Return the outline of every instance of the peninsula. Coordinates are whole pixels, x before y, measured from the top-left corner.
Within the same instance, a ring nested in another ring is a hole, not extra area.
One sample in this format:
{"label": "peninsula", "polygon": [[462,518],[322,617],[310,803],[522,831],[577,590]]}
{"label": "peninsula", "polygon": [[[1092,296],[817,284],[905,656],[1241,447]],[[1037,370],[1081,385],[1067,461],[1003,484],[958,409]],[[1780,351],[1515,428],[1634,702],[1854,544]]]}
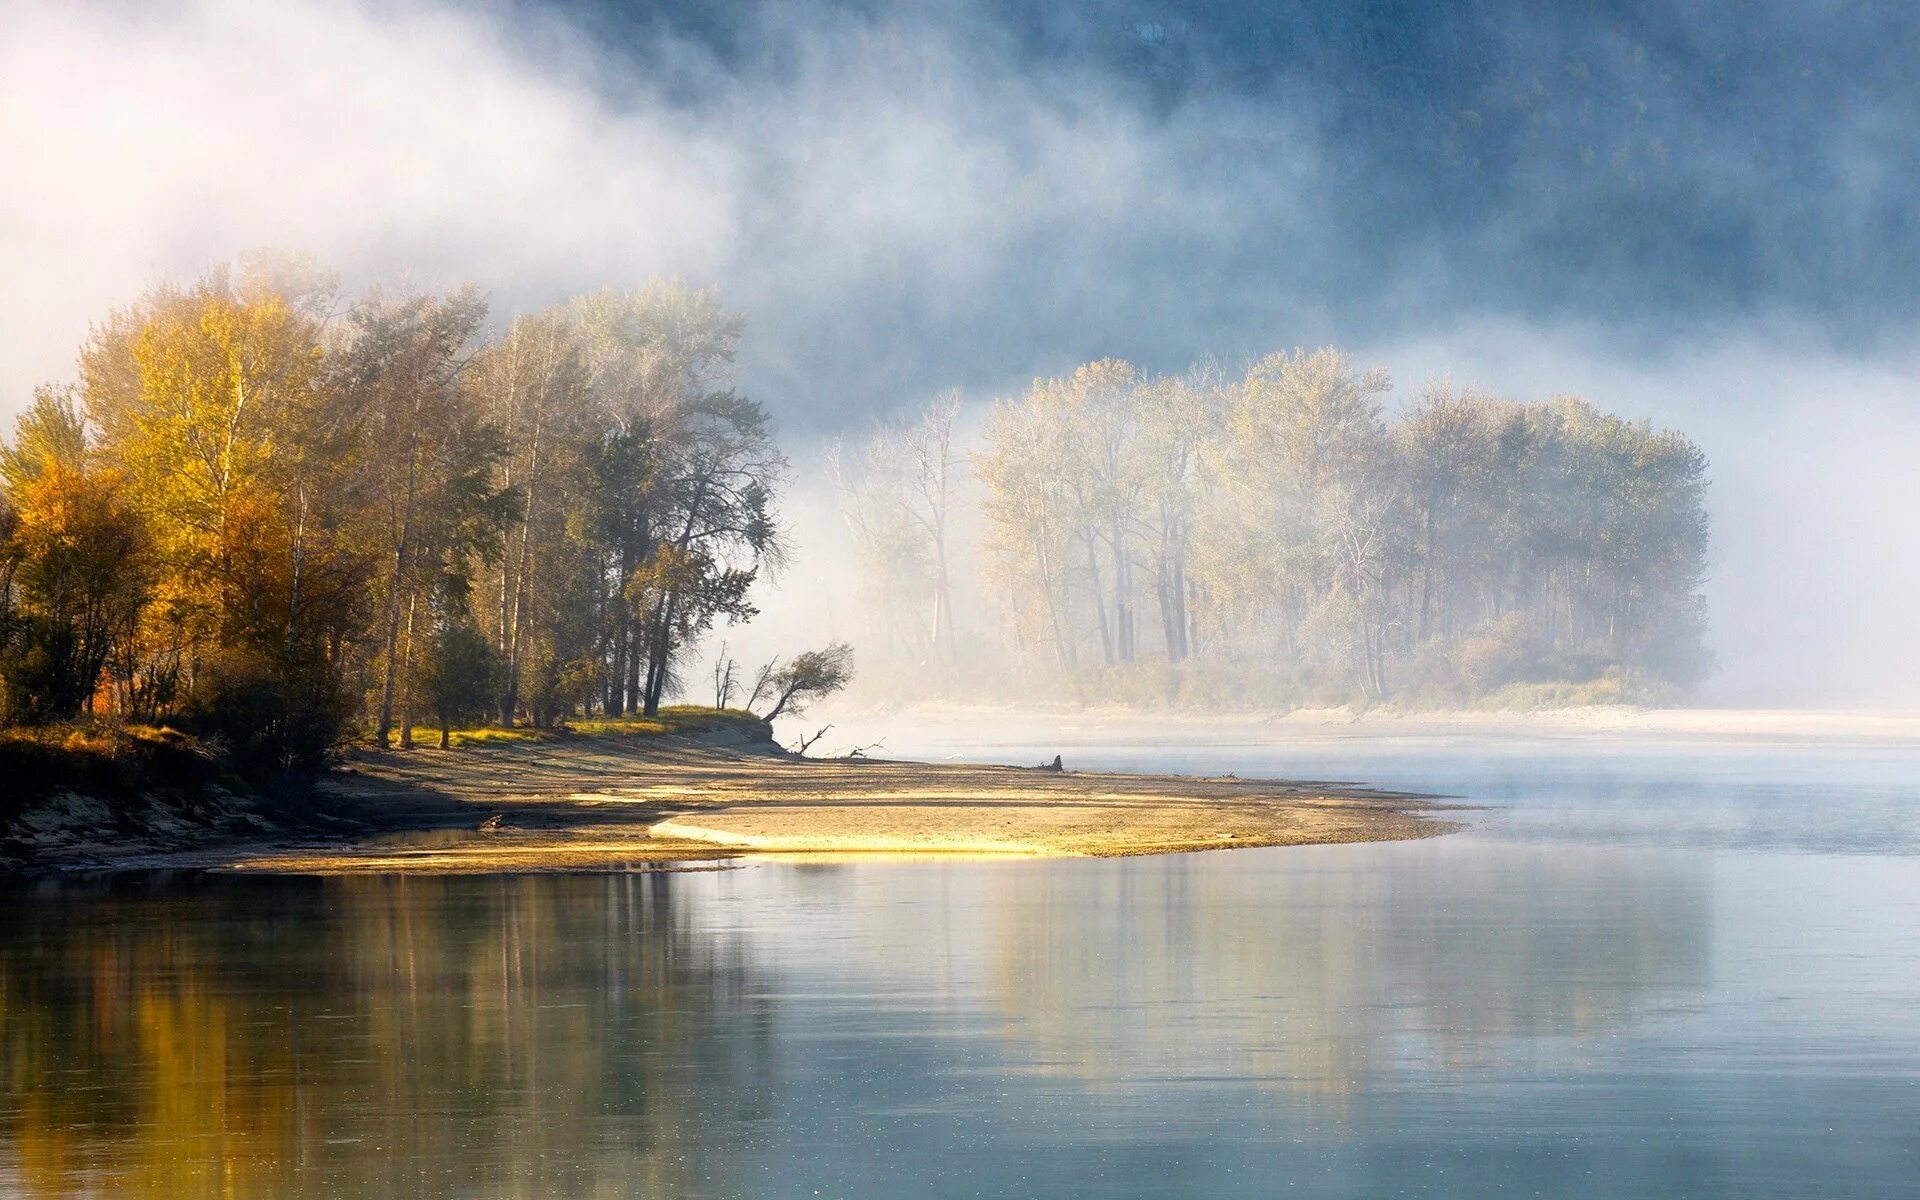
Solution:
{"label": "peninsula", "polygon": [[740,714],[683,710],[667,733],[600,724],[566,736],[479,736],[451,750],[356,751],[318,783],[310,819],[282,827],[238,797],[196,813],[140,808],[113,838],[65,836],[60,815],[76,807],[76,820],[99,829],[98,801],[56,795],[15,818],[14,835],[43,867],[178,867],[295,874],[588,872],[669,869],[749,856],[1028,857],[1121,856],[1231,848],[1395,840],[1431,836],[1457,829],[1431,800],[1339,783],[1123,774],[862,758],[810,759],[780,749],[765,723]]}

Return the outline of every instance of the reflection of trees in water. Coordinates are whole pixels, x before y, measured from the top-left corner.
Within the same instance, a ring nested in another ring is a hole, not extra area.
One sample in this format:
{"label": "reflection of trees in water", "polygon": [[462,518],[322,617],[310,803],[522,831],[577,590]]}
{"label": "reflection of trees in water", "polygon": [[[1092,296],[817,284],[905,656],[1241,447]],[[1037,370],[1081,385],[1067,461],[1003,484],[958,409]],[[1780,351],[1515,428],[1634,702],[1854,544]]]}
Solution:
{"label": "reflection of trees in water", "polygon": [[497,1195],[676,1194],[708,1186],[730,1147],[715,1134],[765,1111],[772,1014],[754,995],[752,966],[732,943],[693,934],[674,906],[676,880],[660,875],[581,879],[249,881],[196,885],[160,898],[125,884],[78,894],[68,886],[11,906],[16,917],[0,934],[4,1135],[21,1192],[62,1196],[89,1186],[128,1195]]}
{"label": "reflection of trees in water", "polygon": [[1185,857],[1132,861],[1119,870],[1008,873],[995,903],[994,982],[1010,1036],[1042,1063],[1116,1087],[1160,1077],[1231,1077],[1315,1093],[1345,1093],[1373,1072],[1502,1064],[1543,1050],[1539,1039],[1578,1039],[1623,1030],[1652,1003],[1708,985],[1711,896],[1697,864],[1657,855],[1423,846],[1301,852],[1230,867]]}
{"label": "reflection of trees in water", "polygon": [[[531,1196],[723,1193],[762,1117],[776,1117],[777,1033],[768,970],[879,1012],[904,993],[897,1015],[925,1035],[977,1030],[971,1004],[927,1005],[923,997],[990,998],[1001,1016],[997,1043],[900,1042],[898,1053],[933,1074],[977,1051],[1008,1065],[1049,1067],[1103,1089],[1227,1078],[1327,1100],[1374,1079],[1538,1056],[1557,1066],[1579,1056],[1578,1039],[1630,1030],[1653,1007],[1707,986],[1712,897],[1699,860],[1640,853],[1445,842],[1085,863],[740,873],[726,878],[729,906],[693,905],[714,897],[722,876],[446,880],[202,881],[171,889],[129,882],[15,897],[0,944],[0,1193],[61,1194]],[[859,1063],[824,1068],[852,1083]]]}

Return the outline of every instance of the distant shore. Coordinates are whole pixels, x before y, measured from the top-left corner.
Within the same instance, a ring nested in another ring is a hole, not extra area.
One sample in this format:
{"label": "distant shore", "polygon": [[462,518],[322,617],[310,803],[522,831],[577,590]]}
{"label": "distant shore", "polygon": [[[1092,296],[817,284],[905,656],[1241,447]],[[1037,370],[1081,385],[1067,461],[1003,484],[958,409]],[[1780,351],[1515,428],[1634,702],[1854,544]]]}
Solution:
{"label": "distant shore", "polygon": [[1243,711],[1151,710],[1111,706],[1025,706],[928,702],[915,705],[876,707],[839,703],[804,722],[813,727],[832,722],[836,736],[849,743],[877,739],[896,753],[919,742],[912,733],[937,733],[944,743],[983,746],[1031,743],[1060,749],[1122,735],[1132,741],[1148,738],[1171,745],[1197,737],[1273,742],[1341,737],[1438,737],[1559,738],[1596,737],[1741,743],[1848,742],[1920,743],[1920,711],[1764,708],[1589,706],[1527,710],[1429,710],[1305,708],[1276,712]]}

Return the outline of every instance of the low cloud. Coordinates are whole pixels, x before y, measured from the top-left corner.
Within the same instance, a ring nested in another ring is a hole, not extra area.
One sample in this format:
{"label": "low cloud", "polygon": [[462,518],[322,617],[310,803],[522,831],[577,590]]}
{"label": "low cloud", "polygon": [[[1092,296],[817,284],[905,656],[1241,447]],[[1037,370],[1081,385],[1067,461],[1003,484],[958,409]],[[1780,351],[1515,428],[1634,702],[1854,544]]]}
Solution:
{"label": "low cloud", "polygon": [[[1784,40],[1681,16],[1664,43],[1585,23],[1516,30],[1496,51],[1422,43],[1392,55],[1467,54],[1462,95],[1398,72],[1344,79],[1325,65],[1375,35],[1292,20],[1286,46],[1159,17],[1049,16],[1040,35],[952,8],[877,12],[823,3],[746,8],[717,40],[666,21],[613,44],[577,14],[527,5],[321,3],[317,0],[30,3],[0,12],[0,264],[0,407],[17,410],[37,381],[67,376],[88,321],[161,279],[188,277],[255,244],[306,249],[340,269],[349,287],[401,277],[431,288],[476,280],[503,316],[594,286],[669,273],[716,286],[751,315],[741,381],[805,444],[953,385],[980,399],[1106,354],[1173,371],[1192,359],[1338,340],[1394,367],[1404,394],[1432,370],[1523,396],[1564,390],[1689,430],[1713,456],[1718,549],[1713,601],[1723,700],[1920,701],[1892,669],[1920,595],[1920,559],[1902,528],[1916,506],[1909,322],[1873,299],[1913,248],[1887,215],[1912,163],[1888,147],[1910,114],[1811,17],[1797,43],[1844,87],[1849,121],[1826,142],[1777,122],[1805,68],[1783,50],[1710,66],[1718,93],[1673,72],[1696,45],[1771,46]],[[1262,56],[1275,57],[1272,87],[1245,83]],[[1857,313],[1831,295],[1857,275]],[[1859,339],[1833,327],[1857,314]]]}

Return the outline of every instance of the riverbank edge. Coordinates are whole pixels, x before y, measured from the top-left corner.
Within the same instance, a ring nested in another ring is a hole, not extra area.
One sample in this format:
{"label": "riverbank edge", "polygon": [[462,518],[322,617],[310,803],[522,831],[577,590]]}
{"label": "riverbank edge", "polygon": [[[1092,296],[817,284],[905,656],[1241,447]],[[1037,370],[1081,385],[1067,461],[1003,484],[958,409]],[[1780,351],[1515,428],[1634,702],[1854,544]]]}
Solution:
{"label": "riverbank edge", "polygon": [[[413,749],[380,751],[364,744],[350,747],[337,767],[319,776],[253,780],[235,773],[207,746],[170,728],[77,726],[14,731],[0,741],[0,877],[25,877],[81,871],[202,867],[284,850],[287,846],[340,845],[367,838],[459,828],[472,817],[466,805],[422,791],[399,803],[370,800],[350,785],[369,762],[465,752],[431,750],[438,730],[422,729]],[[782,755],[768,723],[736,711],[713,711],[707,720],[688,720],[683,711],[660,718],[627,722],[623,732],[607,732],[613,721],[595,721],[596,735],[558,729],[480,729],[455,735],[463,746],[558,745],[595,740],[698,746],[752,745]]]}
{"label": "riverbank edge", "polygon": [[809,759],[781,750],[767,729],[732,724],[691,734],[640,738],[585,736],[455,750],[359,751],[315,786],[304,808],[276,813],[240,794],[198,799],[198,818],[158,804],[142,825],[10,856],[9,874],[148,869],[214,869],[291,874],[390,873],[508,874],[681,868],[747,857],[1114,857],[1231,848],[1414,839],[1454,831],[1434,798],[1334,783],[1102,773],[857,758]]}

